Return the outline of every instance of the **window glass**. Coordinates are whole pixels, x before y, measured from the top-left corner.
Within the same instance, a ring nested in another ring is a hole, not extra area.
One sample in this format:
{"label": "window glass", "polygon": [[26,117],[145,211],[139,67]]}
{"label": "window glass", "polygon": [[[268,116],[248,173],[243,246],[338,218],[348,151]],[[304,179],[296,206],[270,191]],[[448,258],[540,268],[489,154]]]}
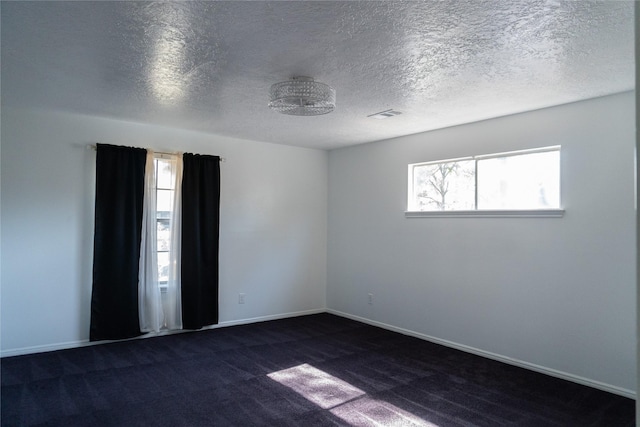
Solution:
{"label": "window glass", "polygon": [[174,180],[173,179],[173,175],[174,171],[172,159],[167,159],[158,158],[156,161],[157,187],[161,189],[172,189]]}
{"label": "window glass", "polygon": [[464,210],[475,209],[475,171],[473,159],[465,161],[459,161],[417,165],[413,169],[413,186],[415,197],[416,210]]}
{"label": "window glass", "polygon": [[409,165],[408,211],[530,210],[560,209],[560,146],[539,149],[474,157],[470,158],[413,164]]}
{"label": "window glass", "polygon": [[173,190],[166,190],[158,189],[156,195],[157,195],[156,206],[157,210],[158,218],[169,218],[172,209],[173,195]]}
{"label": "window glass", "polygon": [[559,184],[559,151],[543,152],[484,159],[477,160],[477,177],[478,209],[542,209],[559,208],[560,189]]}
{"label": "window glass", "polygon": [[157,251],[168,251],[170,247],[170,239],[171,235],[170,224],[170,219],[157,219]]}
{"label": "window glass", "polygon": [[160,252],[160,250],[157,254],[158,266],[158,283],[162,284],[168,282],[169,266],[169,252]]}

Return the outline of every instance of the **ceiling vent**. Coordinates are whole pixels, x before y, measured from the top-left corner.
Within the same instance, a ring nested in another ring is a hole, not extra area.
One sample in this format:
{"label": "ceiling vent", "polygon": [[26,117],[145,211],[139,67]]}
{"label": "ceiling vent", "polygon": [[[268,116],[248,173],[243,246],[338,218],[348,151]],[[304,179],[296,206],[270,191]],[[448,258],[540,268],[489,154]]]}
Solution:
{"label": "ceiling vent", "polygon": [[369,115],[367,117],[371,118],[380,119],[384,119],[396,116],[402,114],[400,111],[399,111],[391,109],[387,110]]}

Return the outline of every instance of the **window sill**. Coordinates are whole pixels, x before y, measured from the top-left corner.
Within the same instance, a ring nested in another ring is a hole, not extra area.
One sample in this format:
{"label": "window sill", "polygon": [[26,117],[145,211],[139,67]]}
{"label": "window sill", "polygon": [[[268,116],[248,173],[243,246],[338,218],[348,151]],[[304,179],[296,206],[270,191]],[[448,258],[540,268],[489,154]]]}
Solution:
{"label": "window sill", "polygon": [[471,210],[449,211],[405,211],[405,218],[422,218],[429,217],[433,218],[450,217],[470,217],[493,218],[527,218],[531,217],[550,218],[560,218],[564,216],[565,209],[536,209],[534,210]]}

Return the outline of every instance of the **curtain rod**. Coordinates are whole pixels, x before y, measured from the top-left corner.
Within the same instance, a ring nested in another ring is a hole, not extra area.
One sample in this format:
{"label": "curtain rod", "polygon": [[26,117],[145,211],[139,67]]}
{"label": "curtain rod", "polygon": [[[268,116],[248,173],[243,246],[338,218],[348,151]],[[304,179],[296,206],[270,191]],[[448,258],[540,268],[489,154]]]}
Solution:
{"label": "curtain rod", "polygon": [[[174,152],[168,152],[154,151],[152,150],[154,153],[166,155],[175,155],[180,153]],[[95,144],[88,144],[87,147],[95,151],[97,150],[97,145]],[[220,163],[221,162],[225,162],[226,160],[226,158],[219,156],[218,155]]]}

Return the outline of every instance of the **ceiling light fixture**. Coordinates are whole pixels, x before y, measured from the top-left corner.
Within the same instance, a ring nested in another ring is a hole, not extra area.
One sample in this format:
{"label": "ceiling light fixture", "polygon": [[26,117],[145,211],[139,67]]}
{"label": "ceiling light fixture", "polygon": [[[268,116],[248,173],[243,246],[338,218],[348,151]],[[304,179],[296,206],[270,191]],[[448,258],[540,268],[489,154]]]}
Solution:
{"label": "ceiling light fixture", "polygon": [[317,82],[312,78],[308,77],[298,76],[284,82],[273,84],[270,89],[270,101],[268,106],[272,109],[283,114],[303,116],[310,116],[327,114],[334,110],[336,97],[335,92],[333,88],[323,83]]}

